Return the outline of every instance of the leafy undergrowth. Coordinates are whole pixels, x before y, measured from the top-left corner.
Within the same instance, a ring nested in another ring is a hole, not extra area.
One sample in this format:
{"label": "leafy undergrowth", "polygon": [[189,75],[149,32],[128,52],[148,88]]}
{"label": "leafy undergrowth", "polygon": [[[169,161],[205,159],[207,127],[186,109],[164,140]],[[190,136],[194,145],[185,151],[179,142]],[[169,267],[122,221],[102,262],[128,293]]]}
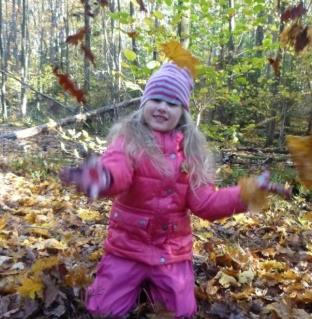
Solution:
{"label": "leafy undergrowth", "polygon": [[[0,194],[0,318],[93,318],[85,310],[83,303],[85,287],[91,282],[98,261],[102,253],[102,243],[106,233],[108,215],[111,205],[110,201],[98,201],[92,204],[87,202],[86,198],[77,194],[71,190],[62,188],[54,174],[32,175],[19,169],[18,175],[2,167],[0,174],[1,187]],[[255,215],[243,214],[212,223],[200,220],[194,217],[194,268],[196,276],[196,294],[199,306],[197,318],[226,319],[241,319],[245,318],[274,319],[312,318],[312,205],[298,195],[290,203],[272,197],[270,209],[264,213]],[[140,306],[131,314],[131,318],[170,318],[170,314],[162,312],[152,314],[144,302],[144,297]]]}

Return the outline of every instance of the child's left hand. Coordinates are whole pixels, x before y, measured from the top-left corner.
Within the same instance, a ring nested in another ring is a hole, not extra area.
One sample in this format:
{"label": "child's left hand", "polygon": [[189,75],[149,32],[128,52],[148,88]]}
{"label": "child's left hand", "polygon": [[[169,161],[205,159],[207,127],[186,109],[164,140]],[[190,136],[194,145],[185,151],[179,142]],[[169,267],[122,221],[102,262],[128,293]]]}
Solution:
{"label": "child's left hand", "polygon": [[264,171],[261,175],[257,176],[245,177],[241,178],[238,183],[241,189],[241,197],[243,201],[248,207],[249,211],[258,211],[264,208],[268,205],[268,197],[269,193],[272,193],[280,195],[286,199],[290,199],[291,195],[291,189],[287,188],[282,185],[270,182],[270,174],[268,171]]}
{"label": "child's left hand", "polygon": [[71,184],[76,186],[77,190],[83,192],[92,199],[96,199],[100,193],[104,191],[110,186],[111,182],[111,177],[109,172],[101,163],[98,157],[93,156],[77,167],[66,167],[62,169],[59,175],[61,180],[64,185],[69,185]]}

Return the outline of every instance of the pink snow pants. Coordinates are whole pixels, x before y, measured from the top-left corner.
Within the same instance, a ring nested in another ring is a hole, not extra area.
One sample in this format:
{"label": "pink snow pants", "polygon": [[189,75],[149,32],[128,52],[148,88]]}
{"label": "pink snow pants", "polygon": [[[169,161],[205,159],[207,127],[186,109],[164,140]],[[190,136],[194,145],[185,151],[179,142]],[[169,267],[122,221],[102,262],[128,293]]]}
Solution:
{"label": "pink snow pants", "polygon": [[91,286],[88,288],[86,298],[86,307],[92,314],[97,315],[106,316],[112,318],[121,318],[133,310],[136,305],[143,283],[148,282],[149,291],[153,304],[163,305],[166,310],[174,314],[178,318],[191,318],[196,311],[196,302],[194,292],[194,278],[191,261],[184,261],[176,263],[157,266],[152,266],[108,254],[103,256],[98,266],[95,279]]}

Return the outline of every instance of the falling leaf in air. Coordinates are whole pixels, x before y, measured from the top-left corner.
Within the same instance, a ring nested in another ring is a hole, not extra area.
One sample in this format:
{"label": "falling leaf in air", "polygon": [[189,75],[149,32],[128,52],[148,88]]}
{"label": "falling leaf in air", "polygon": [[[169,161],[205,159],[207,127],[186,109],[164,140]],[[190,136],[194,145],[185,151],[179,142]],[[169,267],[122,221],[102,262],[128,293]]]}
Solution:
{"label": "falling leaf in air", "polygon": [[81,42],[83,41],[84,37],[88,30],[86,29],[88,28],[80,28],[78,32],[73,35],[68,36],[66,40],[66,43],[76,45],[78,45],[80,41]]}
{"label": "falling leaf in air", "polygon": [[99,5],[103,7],[108,6],[109,5],[108,0],[98,0]]}
{"label": "falling leaf in air", "polygon": [[281,16],[281,19],[282,21],[293,20],[297,18],[299,18],[307,12],[307,9],[304,7],[302,2],[301,2],[296,6],[290,7],[285,10]]}
{"label": "falling leaf in air", "polygon": [[140,34],[136,31],[129,31],[131,32],[127,32],[127,34],[130,38],[134,39]]}
{"label": "falling leaf in air", "polygon": [[148,12],[147,11],[147,10],[143,1],[144,0],[136,0],[139,5],[140,9],[140,11]]}
{"label": "falling leaf in air", "polygon": [[312,136],[304,136],[306,137],[298,136],[294,136],[288,135],[286,138],[288,148],[292,159],[296,167],[299,178],[302,184],[309,188],[312,188]]}
{"label": "falling leaf in air", "polygon": [[280,62],[279,58],[273,59],[275,58],[268,58],[268,60],[273,69],[275,75],[278,77],[280,76]]}
{"label": "falling leaf in air", "polygon": [[280,42],[283,47],[285,47],[288,45],[294,48],[295,52],[298,53],[302,51],[309,45],[311,45],[312,41],[312,28],[308,26],[303,26],[300,22],[296,22],[284,28],[284,29],[280,35]]}
{"label": "falling leaf in air", "polygon": [[310,40],[308,35],[308,31],[309,27],[307,26],[297,35],[294,48],[297,53],[301,51],[309,44]]}
{"label": "falling leaf in air", "polygon": [[178,65],[178,66],[187,68],[191,73],[193,77],[194,79],[196,75],[196,67],[199,63],[199,60],[192,55],[189,51],[182,47],[181,43],[175,40],[170,40],[170,41],[161,45],[161,49],[167,57]]}
{"label": "falling leaf in air", "polygon": [[82,43],[80,47],[81,49],[84,53],[85,57],[90,61],[91,61],[94,66],[95,66],[95,56],[91,50],[92,49],[90,49],[83,44]]}
{"label": "falling leaf in air", "polygon": [[71,79],[69,75],[67,74],[60,73],[58,67],[54,67],[53,70],[54,75],[58,77],[58,81],[61,86],[63,87],[64,91],[68,91],[70,95],[71,95],[76,98],[76,100],[80,103],[86,103],[86,100],[84,92],[76,86],[76,85]]}

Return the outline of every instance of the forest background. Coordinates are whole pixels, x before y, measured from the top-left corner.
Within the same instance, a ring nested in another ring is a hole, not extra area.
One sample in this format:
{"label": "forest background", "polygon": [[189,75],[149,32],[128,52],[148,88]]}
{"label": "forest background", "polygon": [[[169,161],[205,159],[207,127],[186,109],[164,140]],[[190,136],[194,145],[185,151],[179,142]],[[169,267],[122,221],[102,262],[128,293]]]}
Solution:
{"label": "forest background", "polygon": [[[147,79],[166,59],[159,46],[175,38],[200,61],[191,107],[192,116],[219,155],[219,184],[228,185],[244,174],[257,173],[266,168],[270,168],[273,180],[294,185],[294,195],[290,203],[274,196],[265,214],[237,216],[213,223],[193,219],[196,286],[196,295],[199,302],[198,318],[223,319],[281,319],[311,318],[312,290],[312,221],[311,192],[298,183],[297,176],[285,145],[286,134],[309,135],[312,129],[311,70],[312,54],[311,1],[223,0],[138,0],[134,1],[116,0],[0,0],[0,145],[2,149],[0,170],[0,318],[91,318],[82,304],[84,288],[89,284],[97,262],[102,254],[102,241],[106,234],[107,220],[111,204],[108,200],[91,203],[71,190],[62,188],[56,175],[62,165],[80,161],[92,152],[101,152],[106,146],[105,136],[112,124],[121,117],[137,108]],[[173,318],[161,309],[148,309],[143,298],[140,306],[131,314],[131,318]]]}

